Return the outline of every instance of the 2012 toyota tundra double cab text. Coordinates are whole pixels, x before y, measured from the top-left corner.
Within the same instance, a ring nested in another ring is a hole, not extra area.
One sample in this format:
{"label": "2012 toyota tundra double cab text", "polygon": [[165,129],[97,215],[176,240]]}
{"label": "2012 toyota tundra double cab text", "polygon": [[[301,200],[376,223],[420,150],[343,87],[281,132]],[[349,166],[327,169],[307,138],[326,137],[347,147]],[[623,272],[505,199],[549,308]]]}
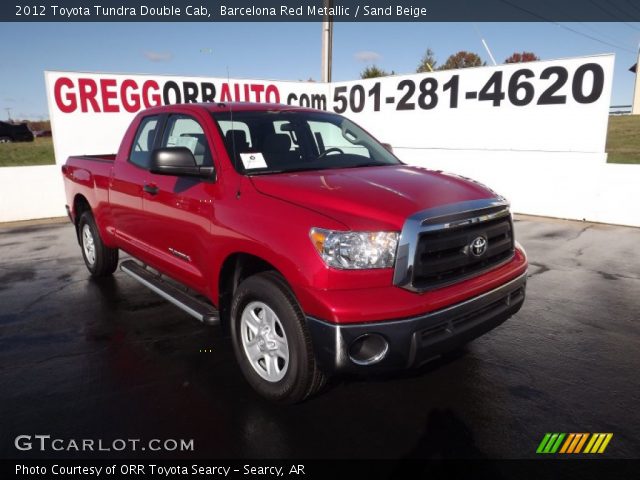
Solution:
{"label": "2012 toyota tundra double cab text", "polygon": [[70,157],[62,168],[70,217],[75,226],[85,263],[92,276],[110,275],[117,269],[120,249],[134,258],[120,263],[124,272],[206,324],[221,324],[229,329],[237,360],[248,383],[263,396],[286,404],[301,401],[320,389],[328,375],[343,372],[379,372],[418,366],[477,337],[502,323],[521,308],[525,295],[527,261],[525,251],[516,243],[508,202],[483,185],[455,175],[404,164],[363,129],[343,116],[316,110],[269,104],[207,104],[164,105],[140,112],[131,123],[116,155]]}

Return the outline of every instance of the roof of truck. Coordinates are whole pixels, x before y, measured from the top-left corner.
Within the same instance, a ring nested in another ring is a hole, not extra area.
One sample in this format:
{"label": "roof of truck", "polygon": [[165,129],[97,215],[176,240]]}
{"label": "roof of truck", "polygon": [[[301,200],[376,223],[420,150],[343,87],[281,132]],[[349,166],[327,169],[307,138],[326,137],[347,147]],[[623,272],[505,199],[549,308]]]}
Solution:
{"label": "roof of truck", "polygon": [[230,110],[237,111],[271,111],[294,110],[313,110],[313,109],[289,105],[284,104],[268,103],[240,102],[211,102],[207,103],[203,103],[197,104],[206,108],[211,111],[226,111]]}
{"label": "roof of truck", "polygon": [[206,102],[200,103],[175,104],[165,105],[149,108],[148,111],[160,111],[169,110],[173,107],[202,108],[211,112],[262,111],[322,111],[315,109],[290,105],[270,103],[236,102]]}

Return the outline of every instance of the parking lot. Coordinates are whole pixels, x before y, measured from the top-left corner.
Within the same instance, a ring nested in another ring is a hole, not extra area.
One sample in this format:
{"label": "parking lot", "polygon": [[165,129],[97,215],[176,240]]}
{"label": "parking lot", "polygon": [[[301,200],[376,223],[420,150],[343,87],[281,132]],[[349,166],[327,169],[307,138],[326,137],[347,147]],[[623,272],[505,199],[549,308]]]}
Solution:
{"label": "parking lot", "polygon": [[[47,434],[62,438],[89,438],[194,439],[194,452],[182,453],[125,452],[127,456],[290,458],[337,457],[418,457],[531,458],[546,432],[613,432],[606,458],[640,457],[640,229],[520,216],[516,223],[516,235],[529,254],[530,265],[527,300],[517,316],[455,354],[435,361],[420,370],[382,378],[337,378],[318,396],[300,405],[284,407],[268,404],[248,387],[237,368],[229,340],[220,328],[206,328],[119,271],[113,278],[97,281],[89,279],[70,223],[0,227],[0,456],[16,458],[48,456],[40,452],[16,452],[13,439],[20,434]],[[93,457],[108,457],[112,453],[102,452]]]}

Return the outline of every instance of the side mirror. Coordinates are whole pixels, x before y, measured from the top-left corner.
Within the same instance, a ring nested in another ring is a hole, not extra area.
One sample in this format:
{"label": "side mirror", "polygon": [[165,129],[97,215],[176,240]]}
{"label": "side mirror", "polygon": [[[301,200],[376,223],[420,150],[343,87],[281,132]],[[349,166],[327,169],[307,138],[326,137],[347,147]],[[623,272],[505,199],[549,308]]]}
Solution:
{"label": "side mirror", "polygon": [[167,147],[154,150],[151,155],[150,164],[150,169],[151,173],[163,175],[184,176],[188,176],[204,178],[212,178],[214,172],[214,168],[210,166],[198,166],[192,153],[187,147]]}
{"label": "side mirror", "polygon": [[388,143],[382,143],[382,146],[391,153],[393,153],[393,147]]}

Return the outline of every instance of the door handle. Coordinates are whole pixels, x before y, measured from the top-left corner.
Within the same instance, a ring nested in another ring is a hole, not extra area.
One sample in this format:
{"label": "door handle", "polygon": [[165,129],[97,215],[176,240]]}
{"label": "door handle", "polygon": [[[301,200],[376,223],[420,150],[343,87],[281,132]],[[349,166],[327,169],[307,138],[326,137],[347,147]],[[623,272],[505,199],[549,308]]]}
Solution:
{"label": "door handle", "polygon": [[144,192],[154,195],[158,194],[159,190],[159,189],[156,185],[152,184],[145,184],[143,188]]}

